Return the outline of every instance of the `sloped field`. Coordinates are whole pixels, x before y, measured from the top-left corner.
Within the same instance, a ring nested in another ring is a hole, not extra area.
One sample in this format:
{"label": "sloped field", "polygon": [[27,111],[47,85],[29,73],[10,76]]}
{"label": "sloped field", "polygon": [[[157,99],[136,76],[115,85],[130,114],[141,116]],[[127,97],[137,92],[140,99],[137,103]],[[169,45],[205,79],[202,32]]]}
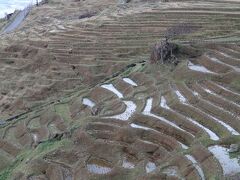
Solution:
{"label": "sloped field", "polygon": [[[160,2],[144,3],[134,1],[128,5],[119,7],[119,13],[111,11],[114,6],[112,1],[108,12],[95,19],[79,20],[69,28],[54,32],[40,41],[32,39],[3,47],[0,54],[2,95],[0,100],[1,106],[0,137],[0,175],[0,179],[105,179],[215,179],[238,178],[240,173],[239,152],[229,153],[230,145],[240,143],[240,47],[238,43],[239,33],[239,3],[227,1],[215,2],[211,1],[158,3]],[[150,55],[149,47],[160,39],[167,28],[179,23],[179,19],[201,28],[197,32],[175,39],[180,47],[188,49],[187,53],[181,56],[179,64],[175,67],[164,64],[149,64],[148,60]],[[197,56],[192,52],[199,51]]]}

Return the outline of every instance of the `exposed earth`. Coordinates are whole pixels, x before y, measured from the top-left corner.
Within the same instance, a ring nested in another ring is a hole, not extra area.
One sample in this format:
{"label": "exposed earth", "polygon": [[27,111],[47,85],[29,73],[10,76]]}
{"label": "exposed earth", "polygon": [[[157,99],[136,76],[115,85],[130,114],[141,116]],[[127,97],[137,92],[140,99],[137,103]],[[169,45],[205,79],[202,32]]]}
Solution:
{"label": "exposed earth", "polygon": [[[133,0],[129,2],[113,0],[51,0],[46,4],[33,8],[27,17],[14,32],[0,34],[0,180],[11,179],[21,180],[25,179],[34,180],[56,179],[77,180],[99,179],[106,180],[150,180],[172,179],[207,180],[240,179],[240,1],[236,0],[173,1],[165,2],[157,0]],[[168,29],[181,23],[186,23],[198,28],[193,32],[176,36],[170,41],[177,46],[178,65],[149,62],[153,45],[159,43]],[[6,21],[0,20],[0,29],[7,25]]]}

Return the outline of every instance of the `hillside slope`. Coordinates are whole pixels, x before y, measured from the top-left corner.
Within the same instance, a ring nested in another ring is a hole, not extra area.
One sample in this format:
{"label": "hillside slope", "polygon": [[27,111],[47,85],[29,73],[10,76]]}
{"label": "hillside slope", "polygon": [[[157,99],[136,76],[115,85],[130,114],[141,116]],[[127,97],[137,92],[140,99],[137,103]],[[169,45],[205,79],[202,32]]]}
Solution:
{"label": "hillside slope", "polygon": [[[16,31],[0,36],[0,83],[1,87],[0,104],[0,161],[0,179],[141,179],[236,179],[240,176],[239,150],[229,153],[233,146],[240,146],[240,46],[239,42],[240,12],[240,1],[177,1],[163,2],[156,0],[146,1],[134,0],[124,4],[111,0],[62,1],[50,0],[48,4],[34,8],[25,21]],[[149,64],[151,47],[162,39],[167,29],[184,22],[198,29],[190,34],[178,36],[172,41],[178,45],[180,63],[176,66],[168,64]]]}

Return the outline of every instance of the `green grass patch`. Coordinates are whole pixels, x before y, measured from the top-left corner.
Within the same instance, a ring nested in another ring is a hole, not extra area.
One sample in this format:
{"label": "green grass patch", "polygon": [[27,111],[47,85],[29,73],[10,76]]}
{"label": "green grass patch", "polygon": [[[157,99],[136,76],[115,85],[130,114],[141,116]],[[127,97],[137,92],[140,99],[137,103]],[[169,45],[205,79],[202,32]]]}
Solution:
{"label": "green grass patch", "polygon": [[231,135],[233,136],[229,136],[222,138],[220,142],[218,143],[221,145],[225,145],[238,144],[240,141],[240,135],[236,136],[237,135]]}
{"label": "green grass patch", "polygon": [[208,137],[204,137],[204,136],[200,138],[199,137],[198,142],[201,142],[199,143],[206,147],[208,147],[216,144],[216,141],[213,140]]}
{"label": "green grass patch", "polygon": [[67,103],[65,104],[58,104],[54,105],[55,111],[57,114],[61,116],[66,123],[68,123],[73,119],[71,119],[69,107]]}
{"label": "green grass patch", "polygon": [[49,140],[40,144],[39,145],[36,149],[33,150],[29,149],[24,150],[22,153],[17,156],[15,161],[1,172],[0,173],[0,180],[6,180],[11,179],[11,176],[16,172],[26,172],[30,171],[29,167],[28,167],[26,162],[29,160],[40,158],[47,154],[48,153],[58,148],[65,146],[65,147],[69,147],[71,146],[71,142],[69,140],[65,139],[64,139],[60,141],[54,140]]}
{"label": "green grass patch", "polygon": [[231,87],[235,89],[239,92],[240,92],[240,79],[237,79],[233,80],[230,84]]}
{"label": "green grass patch", "polygon": [[15,163],[13,163],[3,170],[0,174],[0,180],[5,180],[10,179],[10,175],[11,176],[14,169],[24,160],[25,154],[21,154],[17,156],[15,161],[13,162]]}
{"label": "green grass patch", "polygon": [[238,160],[239,165],[240,163],[240,151],[237,151],[239,152],[229,153],[231,160],[233,158],[237,158]]}

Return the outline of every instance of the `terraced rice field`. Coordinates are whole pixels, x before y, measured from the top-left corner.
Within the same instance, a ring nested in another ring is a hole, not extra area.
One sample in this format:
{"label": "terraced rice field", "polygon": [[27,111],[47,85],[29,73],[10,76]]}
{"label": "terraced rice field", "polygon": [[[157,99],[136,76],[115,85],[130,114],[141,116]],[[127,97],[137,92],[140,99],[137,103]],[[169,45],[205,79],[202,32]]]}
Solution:
{"label": "terraced rice field", "polygon": [[[144,2],[134,1],[126,5],[118,5],[113,1],[106,1],[95,17],[65,22],[64,27],[45,34],[37,23],[32,30],[29,23],[35,17],[33,12],[17,32],[1,37],[4,41],[0,54],[0,71],[1,85],[0,108],[0,179],[110,179],[203,179],[240,179],[240,152],[229,153],[230,145],[240,143],[240,54],[239,35],[240,3],[236,1],[187,1],[162,3],[158,1]],[[162,37],[167,28],[179,23],[179,19],[195,26],[200,26],[200,30],[189,35],[180,37],[174,40],[181,49],[187,49],[187,53],[180,56],[180,62],[176,67],[166,64],[149,64],[150,47]],[[93,1],[73,2],[63,10],[76,12],[79,5],[96,8],[99,2]],[[55,3],[39,7],[35,13],[54,14],[57,20],[62,13],[52,9]],[[38,32],[40,39],[26,36],[27,32]],[[22,42],[10,39],[17,36],[23,38]],[[53,17],[48,21],[52,22]]]}

